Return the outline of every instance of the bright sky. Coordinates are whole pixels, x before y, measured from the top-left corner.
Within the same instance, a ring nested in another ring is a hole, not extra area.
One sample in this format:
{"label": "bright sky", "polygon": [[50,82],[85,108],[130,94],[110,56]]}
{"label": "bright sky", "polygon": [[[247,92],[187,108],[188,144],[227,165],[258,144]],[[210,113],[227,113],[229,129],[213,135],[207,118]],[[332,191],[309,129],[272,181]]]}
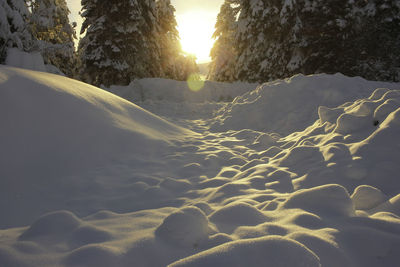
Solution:
{"label": "bright sky", "polygon": [[[183,50],[196,55],[198,63],[210,62],[209,53],[214,41],[211,37],[214,31],[214,27],[219,10],[224,0],[170,0],[176,10],[175,14],[178,24],[178,29],[180,34]],[[78,23],[77,31],[79,31],[82,20],[78,13],[80,11],[81,5],[80,4],[81,0],[66,0],[71,11],[70,20]]]}

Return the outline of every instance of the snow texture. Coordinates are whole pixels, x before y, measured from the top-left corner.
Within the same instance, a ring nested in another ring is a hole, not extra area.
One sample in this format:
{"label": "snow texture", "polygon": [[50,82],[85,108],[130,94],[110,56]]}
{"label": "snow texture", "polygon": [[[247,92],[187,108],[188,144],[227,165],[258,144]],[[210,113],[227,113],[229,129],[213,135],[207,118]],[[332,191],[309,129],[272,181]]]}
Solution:
{"label": "snow texture", "polygon": [[[214,83],[216,93],[210,98],[190,98],[192,102],[181,102],[184,88],[181,83],[167,80],[138,80],[150,89],[144,101],[138,99],[137,103],[153,111],[156,115],[101,89],[60,76],[5,66],[0,66],[0,226],[0,266],[145,266],[397,266],[400,261],[400,185],[398,181],[400,150],[398,139],[400,129],[400,84],[379,83],[337,75],[297,76],[287,80],[265,84],[237,98],[232,102],[207,102],[233,85]],[[157,99],[156,91],[169,90],[165,99]],[[269,123],[253,120],[262,115]],[[135,95],[135,84],[121,90],[132,89]],[[231,96],[236,96],[241,89],[234,89]],[[218,131],[209,131],[218,125]]]}
{"label": "snow texture", "polygon": [[297,75],[287,79],[265,83],[259,86],[257,90],[251,91],[237,98],[226,108],[219,111],[219,118],[211,128],[213,131],[226,130],[254,129],[259,131],[274,132],[284,135],[303,130],[317,119],[319,115],[314,111],[321,105],[322,120],[329,120],[325,107],[334,107],[348,101],[353,101],[359,98],[368,96],[372,89],[379,88],[394,88],[398,89],[398,84],[394,83],[375,82],[371,82],[358,77],[350,78],[338,73],[334,75],[329,75],[323,74],[306,76],[302,75]]}

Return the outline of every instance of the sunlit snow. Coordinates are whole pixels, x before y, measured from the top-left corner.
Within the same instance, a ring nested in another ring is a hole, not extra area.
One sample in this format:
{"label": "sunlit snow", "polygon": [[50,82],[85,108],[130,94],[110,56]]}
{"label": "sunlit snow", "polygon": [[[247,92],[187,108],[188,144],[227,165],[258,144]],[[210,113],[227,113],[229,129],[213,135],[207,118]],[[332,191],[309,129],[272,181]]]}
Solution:
{"label": "sunlit snow", "polygon": [[240,83],[230,84],[207,82],[202,90],[192,93],[185,83],[162,79],[145,79],[135,81],[126,87],[113,86],[110,90],[132,101],[137,105],[98,88],[60,76],[5,66],[0,67],[0,266],[275,266],[398,266],[400,261],[400,163],[400,84],[367,81],[358,77],[350,78],[340,74],[332,75],[297,76],[260,85]]}

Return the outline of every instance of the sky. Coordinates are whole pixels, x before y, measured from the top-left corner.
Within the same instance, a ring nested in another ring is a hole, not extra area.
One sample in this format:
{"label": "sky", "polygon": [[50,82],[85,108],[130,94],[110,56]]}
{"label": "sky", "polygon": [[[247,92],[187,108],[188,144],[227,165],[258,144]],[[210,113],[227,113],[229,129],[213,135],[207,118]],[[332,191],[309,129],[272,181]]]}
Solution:
{"label": "sky", "polygon": [[[182,47],[184,51],[196,55],[198,63],[210,62],[209,53],[214,41],[212,35],[214,31],[214,27],[219,10],[224,0],[171,0],[172,5],[175,7],[176,11],[175,15],[178,25],[178,29],[180,34]],[[81,7],[81,0],[66,0],[71,12],[70,20],[78,23],[77,31],[79,31],[82,20],[79,14]]]}

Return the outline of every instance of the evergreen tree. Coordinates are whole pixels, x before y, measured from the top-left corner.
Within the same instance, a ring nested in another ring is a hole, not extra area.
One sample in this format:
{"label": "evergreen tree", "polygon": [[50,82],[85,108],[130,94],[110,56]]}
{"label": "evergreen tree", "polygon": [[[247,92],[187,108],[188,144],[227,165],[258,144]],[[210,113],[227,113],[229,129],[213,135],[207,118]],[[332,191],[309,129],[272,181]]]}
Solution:
{"label": "evergreen tree", "polygon": [[237,78],[241,80],[254,81],[265,81],[287,77],[299,73],[309,74],[322,72],[329,73],[341,72],[346,75],[353,76],[360,76],[370,79],[399,81],[399,59],[400,51],[392,48],[399,46],[400,27],[399,20],[399,10],[400,2],[395,0],[378,0],[362,1],[334,0],[330,1],[316,0],[240,0],[239,6],[240,10],[238,18],[235,39],[235,47],[238,55],[235,61]]}
{"label": "evergreen tree", "polygon": [[26,4],[24,0],[2,0],[0,3],[0,63],[4,63],[6,56],[8,47],[9,48],[15,47],[22,51],[31,51],[35,46],[35,41],[32,35],[31,30],[27,22],[29,18],[30,14]]}
{"label": "evergreen tree", "polygon": [[[287,46],[286,54],[290,56],[284,60],[285,65],[281,66],[283,74],[290,75],[301,72],[306,74],[319,73],[323,72],[328,73],[342,72],[350,75],[346,70],[346,66],[343,61],[346,51],[350,49],[348,36],[352,26],[351,18],[349,18],[348,14],[352,7],[347,0],[339,0],[323,1],[321,0],[309,2],[303,0],[298,3],[287,8],[285,13],[288,18],[286,27],[288,30],[287,40],[285,37],[283,44]],[[355,64],[353,57],[353,64]]]}
{"label": "evergreen tree", "polygon": [[158,39],[160,46],[160,54],[161,66],[163,71],[164,77],[169,78],[176,79],[178,75],[177,71],[177,58],[180,57],[181,52],[181,48],[179,40],[179,34],[177,28],[177,24],[174,13],[176,9],[171,5],[170,0],[157,0],[157,23],[159,27]]}
{"label": "evergreen tree", "polygon": [[[354,7],[351,11],[351,15],[356,18],[352,33],[349,37],[351,40],[351,47],[353,51],[349,50],[350,53],[346,56],[352,56],[357,60],[357,64],[350,65],[348,72],[352,75],[360,75],[368,79],[375,80],[400,81],[400,51],[396,48],[400,47],[400,1],[390,0],[372,0],[367,2],[363,1],[355,1]],[[359,53],[350,55],[355,49]]]}
{"label": "evergreen tree", "polygon": [[75,56],[74,40],[76,37],[74,27],[70,24],[68,16],[70,12],[65,1],[66,0],[34,0],[31,4],[32,14],[31,19],[31,23],[35,37],[39,40],[39,46],[43,57],[46,64],[50,64],[55,66],[68,76],[72,76],[74,67],[76,63]]}
{"label": "evergreen tree", "polygon": [[[273,57],[273,53],[278,48],[274,42],[276,37],[276,33],[280,31],[281,26],[277,21],[276,16],[279,9],[276,5],[276,1],[261,1],[239,0],[239,14],[237,24],[237,30],[235,36],[235,47],[237,54],[235,61],[236,70],[235,68],[236,77],[240,80],[255,81],[259,80],[259,73],[265,66],[264,60],[268,59],[270,61],[278,61],[281,59]],[[269,42],[266,42],[265,37],[268,33]]]}
{"label": "evergreen tree", "polygon": [[236,54],[234,46],[234,36],[236,28],[236,21],[237,9],[232,6],[238,1],[230,0],[225,0],[217,17],[217,21],[215,27],[215,31],[212,37],[216,40],[210,54],[212,60],[210,64],[210,68],[208,78],[212,80],[224,82],[225,81],[229,82],[234,80],[234,70]]}
{"label": "evergreen tree", "polygon": [[156,0],[141,0],[143,1],[138,1],[140,8],[142,16],[145,22],[143,26],[142,34],[144,34],[144,41],[142,45],[144,46],[142,53],[144,53],[143,62],[147,69],[145,77],[160,77],[163,72],[161,64],[161,55],[159,39],[160,26],[157,22],[157,11]]}
{"label": "evergreen tree", "polygon": [[81,33],[86,31],[86,35],[81,41],[79,47],[83,68],[82,77],[85,81],[97,85],[103,84],[106,86],[113,84],[125,85],[135,78],[148,77],[153,77],[159,75],[161,69],[159,57],[159,52],[157,48],[156,35],[157,30],[155,8],[155,0],[126,0],[122,1],[116,0],[107,1],[87,0],[82,0],[82,5],[84,21],[82,26]]}

